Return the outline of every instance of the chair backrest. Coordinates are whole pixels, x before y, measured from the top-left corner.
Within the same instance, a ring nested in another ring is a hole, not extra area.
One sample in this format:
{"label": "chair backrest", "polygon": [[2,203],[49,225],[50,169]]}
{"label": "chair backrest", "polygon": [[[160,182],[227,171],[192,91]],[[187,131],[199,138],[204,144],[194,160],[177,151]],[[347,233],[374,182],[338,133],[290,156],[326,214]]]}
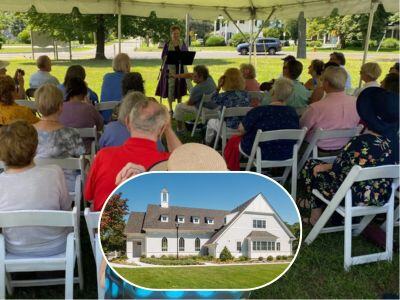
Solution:
{"label": "chair backrest", "polygon": [[0,211],[0,228],[20,227],[31,226],[39,226],[62,227],[73,227],[77,229],[76,217],[77,213],[76,207],[74,207],[72,211],[41,210],[29,210],[7,211]]}
{"label": "chair backrest", "polygon": [[307,131],[306,126],[301,129],[288,129],[268,131],[263,131],[259,129],[257,132],[253,145],[246,170],[250,170],[250,168],[257,153],[257,160],[261,162],[261,157],[262,153],[259,144],[263,142],[278,140],[295,140],[296,142],[293,147],[293,157],[294,155],[297,161],[297,153],[300,146],[303,141]]}
{"label": "chair backrest", "polygon": [[85,218],[90,239],[91,244],[94,256],[96,252],[95,247],[95,237],[97,233],[98,228],[98,224],[100,217],[100,212],[91,212],[89,207],[85,208],[84,213]]}
{"label": "chair backrest", "polygon": [[28,88],[25,92],[25,94],[28,100],[29,98],[29,100],[34,97],[34,94],[36,90],[36,88]]}
{"label": "chair backrest", "polygon": [[60,166],[62,169],[71,170],[78,170],[82,172],[83,172],[84,168],[84,159],[82,155],[78,158],[35,158],[34,161],[36,165],[49,165],[51,164]]}
{"label": "chair backrest", "polygon": [[97,103],[95,104],[95,108],[99,111],[111,110],[115,108],[117,105],[121,103],[121,101],[103,101],[99,103]]}
{"label": "chair backrest", "polygon": [[78,131],[82,139],[83,138],[90,138],[97,139],[97,130],[96,126],[92,126],[94,127],[82,128],[76,128]]}
{"label": "chair backrest", "polygon": [[37,108],[36,102],[35,101],[27,100],[15,100],[15,102],[19,105],[27,107],[31,109],[36,110]]}
{"label": "chair backrest", "polygon": [[321,160],[325,162],[331,163],[335,160],[336,156],[318,157],[318,141],[322,140],[340,138],[351,138],[357,135],[359,135],[364,126],[360,125],[353,128],[345,129],[325,130],[321,128],[317,128],[314,133],[312,138],[303,155],[299,163],[298,168],[298,172],[302,169],[312,153],[312,158]]}

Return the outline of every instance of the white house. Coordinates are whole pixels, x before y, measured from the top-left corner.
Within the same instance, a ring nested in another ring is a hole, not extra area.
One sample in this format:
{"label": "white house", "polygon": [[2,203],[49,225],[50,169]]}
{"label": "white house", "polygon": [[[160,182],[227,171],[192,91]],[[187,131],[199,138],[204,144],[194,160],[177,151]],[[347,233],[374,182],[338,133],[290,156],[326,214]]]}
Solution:
{"label": "white house", "polygon": [[167,255],[210,255],[218,258],[225,245],[234,257],[244,256],[255,259],[261,257],[284,255],[288,256],[293,254],[292,247],[292,242],[295,238],[276,212],[261,193],[240,205],[231,211],[184,207],[170,206],[168,190],[164,189],[161,192],[161,205],[148,204],[146,212],[131,212],[125,230],[126,237],[127,258],[139,257],[143,255],[147,257]]}

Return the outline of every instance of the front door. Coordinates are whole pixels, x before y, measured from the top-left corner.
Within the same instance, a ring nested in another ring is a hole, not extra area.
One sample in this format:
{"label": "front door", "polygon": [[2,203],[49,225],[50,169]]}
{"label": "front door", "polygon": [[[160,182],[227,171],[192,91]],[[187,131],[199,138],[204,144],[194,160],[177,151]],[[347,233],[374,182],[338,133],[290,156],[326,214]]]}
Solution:
{"label": "front door", "polygon": [[142,242],[140,241],[133,241],[132,244],[133,242],[132,249],[132,256],[135,257],[140,257],[142,254]]}

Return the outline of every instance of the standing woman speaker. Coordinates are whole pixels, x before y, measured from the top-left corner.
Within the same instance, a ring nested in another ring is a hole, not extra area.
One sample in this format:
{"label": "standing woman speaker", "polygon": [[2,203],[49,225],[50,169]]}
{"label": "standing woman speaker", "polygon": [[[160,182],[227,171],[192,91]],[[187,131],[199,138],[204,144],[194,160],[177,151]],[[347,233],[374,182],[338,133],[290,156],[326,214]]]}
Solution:
{"label": "standing woman speaker", "polygon": [[169,51],[188,51],[187,45],[180,39],[181,27],[175,25],[170,27],[171,40],[165,43],[162,53],[162,64],[160,72],[160,76],[156,92],[156,95],[162,98],[168,98],[169,109],[171,116],[173,111],[172,107],[172,103],[177,99],[180,104],[182,96],[187,95],[187,87],[186,80],[182,78],[176,78],[175,75],[179,73],[185,73],[184,67],[182,65],[180,71],[178,65],[169,65],[165,64],[167,57]]}

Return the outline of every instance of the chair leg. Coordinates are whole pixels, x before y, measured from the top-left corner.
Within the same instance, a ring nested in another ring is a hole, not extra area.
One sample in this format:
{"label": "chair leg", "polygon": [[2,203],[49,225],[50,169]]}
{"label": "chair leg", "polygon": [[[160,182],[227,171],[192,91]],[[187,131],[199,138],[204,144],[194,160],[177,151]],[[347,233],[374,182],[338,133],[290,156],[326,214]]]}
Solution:
{"label": "chair leg", "polygon": [[351,208],[346,207],[345,209],[345,213],[344,240],[344,268],[347,272],[352,264],[352,259],[351,255],[352,249],[352,219]]}
{"label": "chair leg", "polygon": [[78,269],[79,287],[82,292],[83,291],[84,285],[83,269],[82,264],[82,255],[81,250],[80,239],[78,239],[76,243],[77,247],[76,246],[77,264]]}
{"label": "chair leg", "polygon": [[10,273],[7,273],[6,271],[5,276],[5,281],[8,294],[11,295],[13,294],[14,289],[12,285],[12,281]]}
{"label": "chair leg", "polygon": [[393,197],[389,200],[389,205],[387,213],[386,230],[386,251],[388,254],[388,260],[390,261],[392,260],[393,252],[393,241],[394,221],[394,201]]}
{"label": "chair leg", "polygon": [[70,233],[67,238],[66,255],[65,281],[65,299],[73,299],[73,294],[74,276],[74,272],[75,260],[76,256],[74,242],[75,236],[74,238],[74,233]]}
{"label": "chair leg", "polygon": [[308,235],[305,240],[305,243],[309,245],[310,244],[313,242],[320,232],[324,227],[328,221],[330,217],[331,217],[335,210],[332,206],[328,206],[324,211]]}
{"label": "chair leg", "polygon": [[0,299],[5,299],[6,293],[6,287],[5,289],[6,284],[5,267],[4,263],[1,263],[0,261]]}

